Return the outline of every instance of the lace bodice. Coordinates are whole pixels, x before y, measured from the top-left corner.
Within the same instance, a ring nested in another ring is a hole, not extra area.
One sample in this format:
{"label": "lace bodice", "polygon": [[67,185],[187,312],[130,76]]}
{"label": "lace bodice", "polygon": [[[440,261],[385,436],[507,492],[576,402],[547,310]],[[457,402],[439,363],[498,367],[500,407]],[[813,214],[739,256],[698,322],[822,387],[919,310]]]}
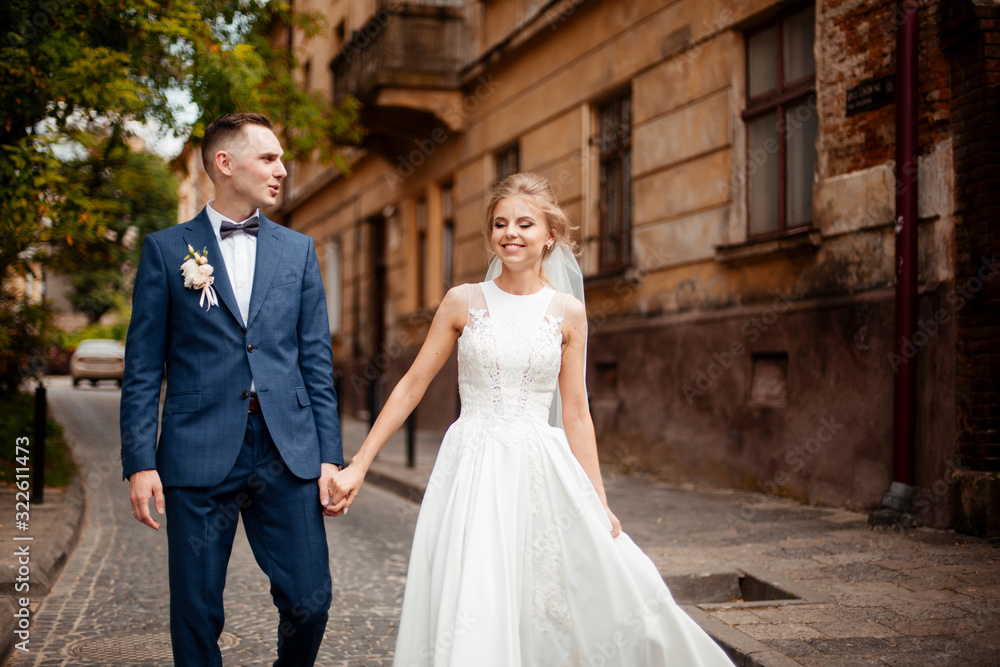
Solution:
{"label": "lace bodice", "polygon": [[489,282],[469,286],[470,296],[468,320],[458,344],[459,385],[463,417],[479,417],[505,421],[528,422],[547,422],[557,384],[561,361],[561,326],[567,297],[547,287],[537,293],[523,296],[508,294]]}

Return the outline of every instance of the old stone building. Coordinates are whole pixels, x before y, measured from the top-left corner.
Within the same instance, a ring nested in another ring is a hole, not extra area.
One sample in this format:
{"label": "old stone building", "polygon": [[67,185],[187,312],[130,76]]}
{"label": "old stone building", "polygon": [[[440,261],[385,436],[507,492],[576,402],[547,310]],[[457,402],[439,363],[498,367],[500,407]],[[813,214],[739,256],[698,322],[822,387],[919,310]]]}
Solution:
{"label": "old stone building", "polygon": [[[898,372],[913,370],[910,460],[914,512],[922,522],[995,534],[1000,508],[1000,368],[997,271],[998,13],[996,0],[934,0],[900,5],[868,0],[453,0],[449,1],[303,0],[296,7],[325,14],[329,32],[313,39],[291,31],[287,39],[305,63],[302,84],[340,99],[352,94],[364,102],[365,144],[350,151],[351,174],[318,164],[293,163],[277,219],[315,238],[325,277],[343,403],[357,413],[385,396],[416,354],[436,305],[450,285],[482,279],[486,266],[480,219],[492,184],[515,170],[547,175],[579,231],[590,318],[588,385],[603,458],[672,477],[754,489],[820,503],[875,509],[895,478],[894,385]],[[915,67],[915,155],[897,169],[897,78],[901,34],[909,11],[917,12],[916,53],[902,65]],[[902,341],[896,334],[896,237],[905,226],[916,231],[914,288],[916,330]],[[453,360],[428,392],[417,413],[420,425],[438,429],[453,419],[458,408]],[[897,224],[897,199],[908,179],[918,189],[914,218]]]}

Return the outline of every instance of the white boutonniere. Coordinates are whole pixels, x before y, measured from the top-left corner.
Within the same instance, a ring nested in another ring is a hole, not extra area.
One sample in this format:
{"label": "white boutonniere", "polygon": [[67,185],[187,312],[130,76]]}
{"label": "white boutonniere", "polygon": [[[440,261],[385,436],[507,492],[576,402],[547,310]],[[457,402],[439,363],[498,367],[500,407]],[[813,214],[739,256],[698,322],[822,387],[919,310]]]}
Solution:
{"label": "white boutonniere", "polygon": [[185,287],[202,291],[199,306],[206,306],[206,310],[210,310],[212,305],[218,306],[217,296],[212,285],[214,281],[212,274],[214,270],[207,260],[207,248],[200,253],[197,252],[188,244],[189,253],[180,269],[183,275]]}

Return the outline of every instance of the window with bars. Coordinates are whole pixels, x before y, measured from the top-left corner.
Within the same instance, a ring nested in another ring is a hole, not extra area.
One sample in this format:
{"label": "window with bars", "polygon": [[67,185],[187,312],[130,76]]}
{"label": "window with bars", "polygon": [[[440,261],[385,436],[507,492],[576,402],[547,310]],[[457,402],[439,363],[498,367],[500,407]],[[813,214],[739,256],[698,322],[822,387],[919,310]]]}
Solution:
{"label": "window with bars", "polygon": [[498,184],[508,177],[520,171],[519,162],[519,145],[515,143],[498,151],[495,156],[495,169],[496,177],[495,184]]}
{"label": "window with bars", "polygon": [[632,187],[631,142],[632,133],[631,118],[631,92],[628,91],[605,102],[598,107],[599,135],[597,139],[599,148],[599,267],[601,271],[612,270],[628,266],[631,260]]}
{"label": "window with bars", "polygon": [[759,237],[808,226],[812,221],[813,178],[816,159],[817,120],[814,59],[815,7],[795,8],[746,34],[747,78],[747,105],[742,117],[746,125],[747,146],[746,161],[748,236]]}

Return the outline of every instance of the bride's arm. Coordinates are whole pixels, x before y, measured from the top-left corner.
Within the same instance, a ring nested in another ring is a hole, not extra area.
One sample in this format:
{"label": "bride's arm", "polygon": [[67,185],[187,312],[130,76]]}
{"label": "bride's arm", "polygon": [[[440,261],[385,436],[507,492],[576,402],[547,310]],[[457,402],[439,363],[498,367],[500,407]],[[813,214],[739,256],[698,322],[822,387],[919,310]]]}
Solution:
{"label": "bride's arm", "polygon": [[583,468],[594,487],[612,524],[612,536],[617,537],[621,529],[620,523],[608,506],[600,469],[594,428],[588,406],[584,376],[585,348],[587,336],[587,324],[585,307],[578,299],[570,298],[567,304],[563,322],[563,332],[565,341],[559,378],[559,387],[562,404],[562,414],[563,424],[572,452]]}
{"label": "bride's arm", "polygon": [[421,399],[429,384],[448,358],[466,322],[469,299],[468,286],[462,285],[449,290],[437,310],[424,343],[410,368],[393,390],[361,447],[348,466],[338,473],[331,482],[330,491],[333,516],[346,511],[356,497],[371,463],[389,438],[397,431]]}

